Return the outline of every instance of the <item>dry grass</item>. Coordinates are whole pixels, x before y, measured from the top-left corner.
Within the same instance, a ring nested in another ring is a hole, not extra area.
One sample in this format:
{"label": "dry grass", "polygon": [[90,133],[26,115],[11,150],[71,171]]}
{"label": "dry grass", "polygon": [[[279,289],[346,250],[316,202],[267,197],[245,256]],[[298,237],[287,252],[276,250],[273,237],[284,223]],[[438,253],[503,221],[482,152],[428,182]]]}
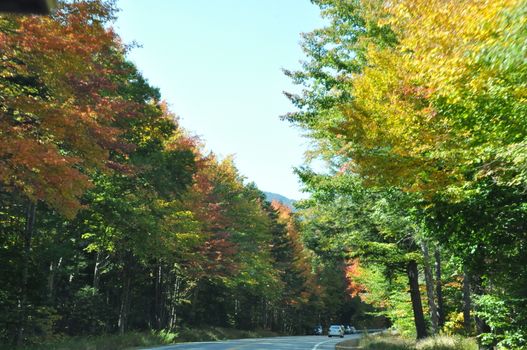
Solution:
{"label": "dry grass", "polygon": [[391,335],[380,335],[376,336],[366,336],[359,341],[355,340],[350,340],[339,343],[336,348],[338,350],[349,350],[353,349],[372,350],[477,350],[477,344],[473,339],[461,337],[439,336],[432,337],[419,341],[418,342]]}
{"label": "dry grass", "polygon": [[436,336],[419,341],[416,345],[416,350],[449,350],[453,349],[460,350],[477,350],[477,345],[473,339],[461,337],[462,336],[451,337],[453,336]]}

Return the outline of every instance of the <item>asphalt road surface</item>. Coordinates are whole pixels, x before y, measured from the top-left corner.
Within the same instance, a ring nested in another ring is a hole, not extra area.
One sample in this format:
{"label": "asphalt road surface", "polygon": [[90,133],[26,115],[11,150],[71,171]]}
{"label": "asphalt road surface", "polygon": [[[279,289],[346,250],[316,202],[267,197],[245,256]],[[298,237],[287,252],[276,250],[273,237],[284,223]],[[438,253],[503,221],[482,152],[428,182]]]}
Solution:
{"label": "asphalt road surface", "polygon": [[347,335],[343,338],[335,337],[330,338],[326,336],[300,336],[278,337],[267,338],[245,339],[223,341],[207,342],[185,343],[159,347],[146,349],[144,350],[330,350],[334,350],[336,344],[344,340],[355,339],[359,338],[361,334]]}

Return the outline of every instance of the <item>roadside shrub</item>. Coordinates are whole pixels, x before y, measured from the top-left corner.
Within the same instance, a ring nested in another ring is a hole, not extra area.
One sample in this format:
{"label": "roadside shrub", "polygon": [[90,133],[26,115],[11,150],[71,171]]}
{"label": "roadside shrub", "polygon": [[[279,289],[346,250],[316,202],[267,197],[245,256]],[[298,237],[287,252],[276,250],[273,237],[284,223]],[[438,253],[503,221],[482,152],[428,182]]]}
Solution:
{"label": "roadside shrub", "polygon": [[412,345],[415,343],[405,338],[385,335],[371,337],[368,336],[360,340],[360,345],[363,349],[372,350],[412,350],[416,348]]}
{"label": "roadside shrub", "polygon": [[523,349],[527,347],[527,308],[524,306],[527,305],[527,298],[515,298],[503,296],[489,295],[483,295],[476,299],[476,304],[478,308],[477,315],[484,320],[490,328],[491,332],[480,334],[480,340],[482,344],[489,346],[494,346],[498,349]]}
{"label": "roadside shrub", "polygon": [[459,336],[435,336],[419,341],[414,349],[421,350],[477,350],[478,348],[476,342],[472,339]]}
{"label": "roadside shrub", "polygon": [[438,336],[427,338],[418,342],[400,337],[388,335],[380,335],[382,336],[367,337],[361,340],[360,344],[363,349],[372,350],[477,350],[478,348],[476,342],[472,339],[459,336],[452,337],[450,336]]}
{"label": "roadside shrub", "polygon": [[107,326],[110,322],[111,313],[108,309],[104,298],[97,289],[89,286],[85,286],[77,291],[70,301],[65,305],[64,310],[60,310],[66,315],[57,324],[57,329],[69,335],[89,335],[102,334],[107,331]]}
{"label": "roadside shrub", "polygon": [[446,320],[444,330],[448,335],[459,334],[463,334],[465,333],[464,324],[464,317],[462,312],[459,312],[455,311],[457,312],[452,312],[448,314]]}

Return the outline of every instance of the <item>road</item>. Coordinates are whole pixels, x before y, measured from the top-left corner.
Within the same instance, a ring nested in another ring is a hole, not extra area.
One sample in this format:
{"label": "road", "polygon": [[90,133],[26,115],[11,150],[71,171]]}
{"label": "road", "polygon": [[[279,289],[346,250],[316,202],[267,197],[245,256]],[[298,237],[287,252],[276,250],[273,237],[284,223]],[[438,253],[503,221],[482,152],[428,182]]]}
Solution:
{"label": "road", "polygon": [[146,349],[143,350],[330,350],[334,350],[336,344],[344,340],[360,338],[359,334],[354,335],[347,335],[343,338],[329,338],[326,336],[300,336],[278,337],[267,338],[245,339],[211,342],[207,342],[185,343]]}

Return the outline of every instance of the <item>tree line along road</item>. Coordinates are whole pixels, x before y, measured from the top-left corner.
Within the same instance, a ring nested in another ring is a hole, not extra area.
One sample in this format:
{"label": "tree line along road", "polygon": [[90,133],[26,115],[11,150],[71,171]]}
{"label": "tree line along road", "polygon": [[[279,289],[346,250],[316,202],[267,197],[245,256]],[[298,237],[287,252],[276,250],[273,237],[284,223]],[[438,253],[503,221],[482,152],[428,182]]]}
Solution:
{"label": "tree line along road", "polygon": [[223,341],[188,343],[180,344],[144,349],[145,350],[330,350],[334,350],[336,344],[345,340],[361,338],[359,334],[347,335],[343,338],[330,338],[322,336],[296,336],[249,339],[243,339]]}

